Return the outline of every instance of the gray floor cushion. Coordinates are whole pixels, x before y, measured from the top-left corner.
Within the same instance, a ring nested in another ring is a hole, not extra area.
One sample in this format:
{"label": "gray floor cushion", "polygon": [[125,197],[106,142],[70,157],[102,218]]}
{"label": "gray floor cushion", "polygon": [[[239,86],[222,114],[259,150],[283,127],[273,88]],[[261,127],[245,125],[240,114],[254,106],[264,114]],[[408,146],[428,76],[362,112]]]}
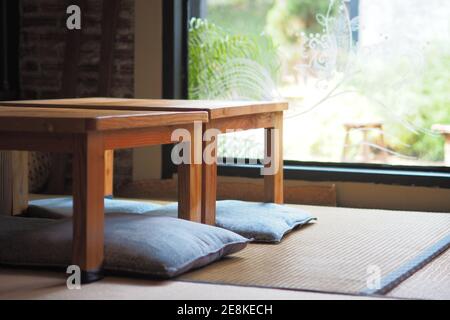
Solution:
{"label": "gray floor cushion", "polygon": [[[291,231],[295,228],[317,219],[305,211],[285,205],[280,205],[269,203],[257,203],[231,200],[217,201],[216,226],[226,229],[258,242],[264,242],[277,243],[281,241],[284,235]],[[175,203],[151,211],[146,214],[177,217],[177,204]]]}
{"label": "gray floor cushion", "polygon": [[[280,205],[268,203],[259,203],[231,200],[217,201],[216,226],[222,228],[232,231],[257,242],[279,243],[285,234],[300,226],[317,219],[305,211],[285,205]],[[28,215],[32,217],[54,218],[71,217],[72,213],[71,204],[71,198],[67,199],[63,201],[54,199],[39,202],[33,201]],[[106,213],[110,213],[114,210],[124,213],[134,213],[139,214],[143,213],[154,216],[177,217],[177,203],[161,206],[150,207],[148,210],[144,210],[146,203],[134,202],[128,207],[124,205],[121,207],[126,210],[119,211],[121,206],[118,205],[114,207],[105,202]],[[121,200],[105,200],[108,201],[116,201],[119,205]]]}
{"label": "gray floor cushion", "polygon": [[[34,200],[29,202],[29,207],[26,214],[28,217],[56,219],[69,218],[72,216],[73,208],[73,202],[71,197],[65,197],[63,198],[58,198]],[[144,202],[122,200],[110,199],[105,199],[105,213],[129,213],[140,214],[161,207],[161,205],[152,203]]]}
{"label": "gray floor cushion", "polygon": [[[227,230],[169,217],[156,217],[145,215],[121,214],[109,214],[105,220],[105,255],[104,270],[109,271],[130,273],[155,277],[170,278],[181,274],[191,269],[202,267],[222,257],[236,252],[244,248],[248,244],[248,239]],[[12,217],[0,217],[0,264],[7,265],[32,266],[65,267],[71,264],[72,228],[72,219],[54,220]]]}

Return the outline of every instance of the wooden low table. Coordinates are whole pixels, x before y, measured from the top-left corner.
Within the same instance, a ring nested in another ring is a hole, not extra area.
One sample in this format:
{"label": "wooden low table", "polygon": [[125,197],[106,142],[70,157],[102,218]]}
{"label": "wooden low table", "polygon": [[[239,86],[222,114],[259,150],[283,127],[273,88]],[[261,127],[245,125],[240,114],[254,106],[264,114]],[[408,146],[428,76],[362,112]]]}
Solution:
{"label": "wooden low table", "polygon": [[[104,219],[104,196],[105,150],[141,147],[151,145],[173,143],[171,137],[173,130],[181,128],[186,129],[194,136],[194,122],[206,122],[208,118],[207,112],[176,112],[124,111],[47,108],[0,107],[0,150],[36,151],[69,153],[73,154],[73,201],[74,205],[73,228],[73,264],[82,268],[82,281],[87,282],[99,279],[103,261]],[[201,222],[201,166],[192,162],[179,166],[179,217]],[[191,139],[190,147],[192,152],[200,142]]]}
{"label": "wooden low table", "polygon": [[[208,121],[203,123],[203,133],[210,129],[217,129],[224,133],[228,130],[244,130],[265,128],[265,154],[273,158],[279,170],[273,175],[264,175],[265,189],[265,198],[267,202],[283,203],[283,111],[288,110],[288,104],[284,102],[255,102],[223,101],[175,100],[122,99],[118,98],[83,98],[81,99],[65,99],[6,102],[10,105],[23,106],[44,106],[74,108],[82,108],[108,110],[124,110],[181,111],[186,112],[203,111],[208,113]],[[217,160],[210,164],[203,162],[202,167],[202,223],[215,225],[217,182]],[[203,151],[208,148],[217,146],[217,135],[209,142],[203,142]],[[278,134],[274,134],[274,129],[278,130]],[[274,164],[268,162],[267,167]],[[212,155],[217,158],[216,154]]]}
{"label": "wooden low table", "polygon": [[440,133],[444,136],[445,140],[445,164],[446,166],[450,166],[450,125],[445,125],[437,124],[432,127],[432,130],[436,131]]}
{"label": "wooden low table", "polygon": [[342,157],[342,162],[350,162],[349,151],[350,147],[352,147],[351,140],[351,131],[361,131],[363,138],[359,146],[362,150],[362,162],[368,163],[371,160],[370,153],[372,153],[371,148],[372,143],[369,138],[369,134],[372,132],[378,136],[378,141],[375,142],[378,147],[380,147],[380,158],[383,162],[387,162],[388,154],[385,139],[384,131],[382,122],[353,122],[344,124],[345,132],[345,140],[343,148]]}

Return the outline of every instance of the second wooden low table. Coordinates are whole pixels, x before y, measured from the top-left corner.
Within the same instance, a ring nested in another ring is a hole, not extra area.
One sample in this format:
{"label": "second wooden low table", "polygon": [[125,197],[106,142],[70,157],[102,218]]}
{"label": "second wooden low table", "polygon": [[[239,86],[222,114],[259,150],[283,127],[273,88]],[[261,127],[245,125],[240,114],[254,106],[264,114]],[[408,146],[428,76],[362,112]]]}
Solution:
{"label": "second wooden low table", "polygon": [[[228,130],[244,130],[265,128],[265,154],[273,161],[265,166],[274,166],[278,168],[274,174],[264,176],[265,188],[265,198],[267,202],[283,203],[283,111],[288,110],[288,104],[284,102],[258,102],[178,100],[119,99],[111,98],[85,98],[83,99],[71,99],[28,101],[18,101],[13,103],[18,106],[31,106],[36,105],[43,106],[115,110],[131,110],[136,111],[140,110],[189,112],[196,111],[202,111],[207,112],[209,121],[203,124],[203,133],[210,129],[217,129],[224,133]],[[202,222],[213,225],[215,224],[217,184],[217,161],[208,164],[203,160],[202,169]],[[203,149],[217,146],[217,136],[209,141],[203,143]]]}

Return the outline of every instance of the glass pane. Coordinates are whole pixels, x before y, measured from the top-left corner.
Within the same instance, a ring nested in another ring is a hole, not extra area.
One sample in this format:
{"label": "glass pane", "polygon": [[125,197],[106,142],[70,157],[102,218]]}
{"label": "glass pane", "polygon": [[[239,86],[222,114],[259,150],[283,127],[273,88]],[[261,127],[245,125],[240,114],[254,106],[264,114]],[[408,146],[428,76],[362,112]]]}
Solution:
{"label": "glass pane", "polygon": [[[206,0],[205,16],[191,20],[189,36],[189,93],[191,99],[276,100],[282,99],[290,101],[290,110],[285,114],[284,151],[285,159],[303,161],[376,163],[402,165],[428,165],[437,166],[450,165],[450,20],[450,2],[446,0],[265,0]],[[262,157],[263,135],[261,131],[250,131],[219,138],[219,152],[221,156]]]}

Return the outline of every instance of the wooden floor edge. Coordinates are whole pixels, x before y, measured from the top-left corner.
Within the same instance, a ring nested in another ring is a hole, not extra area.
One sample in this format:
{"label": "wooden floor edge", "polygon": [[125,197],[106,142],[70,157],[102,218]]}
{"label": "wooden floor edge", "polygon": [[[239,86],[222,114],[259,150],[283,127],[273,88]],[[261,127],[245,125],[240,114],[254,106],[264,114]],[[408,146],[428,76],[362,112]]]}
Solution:
{"label": "wooden floor edge", "polygon": [[[317,205],[337,207],[337,197],[335,184],[319,185],[308,184],[300,185],[285,183],[284,190],[285,202],[292,204]],[[128,198],[157,199],[171,200],[176,201],[177,197],[177,178],[164,180],[152,179],[131,182],[117,191],[115,196]],[[260,202],[264,202],[264,188],[263,179],[232,179],[219,177],[217,196],[217,200],[231,199]]]}

